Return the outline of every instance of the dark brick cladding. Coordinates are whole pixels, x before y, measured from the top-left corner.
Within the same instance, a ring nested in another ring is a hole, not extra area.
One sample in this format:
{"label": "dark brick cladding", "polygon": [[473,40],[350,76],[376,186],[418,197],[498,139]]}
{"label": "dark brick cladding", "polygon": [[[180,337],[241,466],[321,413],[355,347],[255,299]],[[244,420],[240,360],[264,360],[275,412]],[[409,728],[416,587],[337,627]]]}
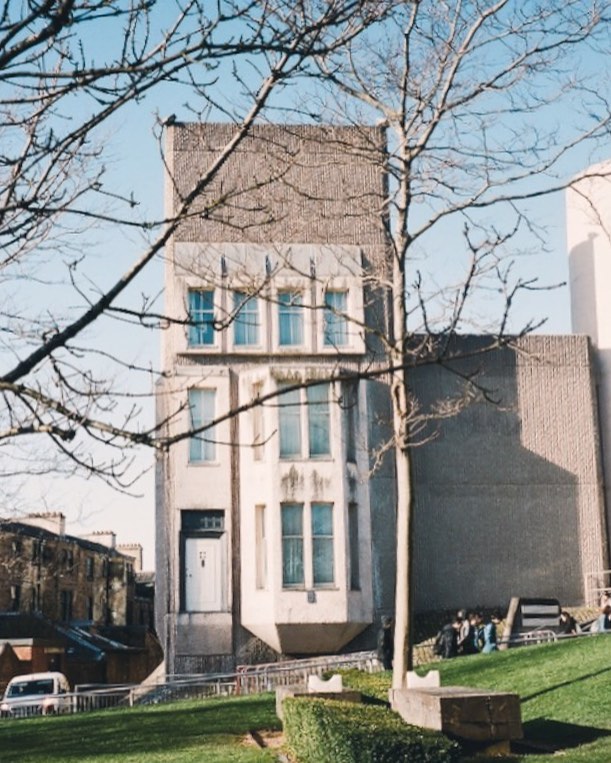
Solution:
{"label": "dark brick cladding", "polygon": [[[365,247],[384,246],[385,241],[381,215],[385,198],[382,162],[385,137],[384,129],[371,127],[341,127],[256,125],[206,188],[195,205],[194,212],[179,227],[175,238],[176,242],[270,242],[356,245]],[[222,124],[185,124],[172,127],[169,147],[173,162],[174,209],[178,208],[179,199],[192,189],[233,136],[236,127]]]}

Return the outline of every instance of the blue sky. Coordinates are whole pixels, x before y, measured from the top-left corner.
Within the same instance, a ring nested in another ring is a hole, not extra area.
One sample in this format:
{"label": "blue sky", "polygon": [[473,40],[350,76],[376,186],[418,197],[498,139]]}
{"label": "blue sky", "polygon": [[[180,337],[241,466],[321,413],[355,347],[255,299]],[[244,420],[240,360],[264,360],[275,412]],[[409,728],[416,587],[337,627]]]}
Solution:
{"label": "blue sky", "polygon": [[[23,497],[32,510],[64,511],[68,519],[68,531],[76,534],[104,530],[115,530],[119,542],[141,542],[145,548],[145,567],[153,567],[154,524],[153,457],[149,451],[138,453],[134,473],[146,471],[129,495],[118,493],[94,479],[82,480],[51,476],[29,482]],[[153,131],[159,114],[162,118],[174,112],[180,120],[190,121],[194,115],[184,106],[185,92],[165,86],[139,103],[130,105],[103,128],[110,188],[138,199],[143,217],[160,219],[163,207],[163,168]],[[516,270],[525,277],[538,276],[542,284],[560,284],[568,279],[568,262],[565,240],[564,195],[556,193],[531,204],[529,210],[537,219],[545,238],[545,247],[537,246],[533,254],[516,256]],[[108,283],[127,267],[142,249],[144,239],[140,233],[111,226],[86,234],[89,243],[83,274],[88,276],[91,291]],[[159,367],[159,334],[133,329],[124,323],[104,320],[88,332],[88,341],[119,350],[123,357],[144,366]],[[517,304],[513,326],[518,327],[531,320],[548,319],[541,330],[545,333],[565,333],[570,331],[568,285],[559,288],[528,295]],[[437,280],[439,274],[446,274],[454,262],[452,247],[457,245],[441,232],[427,239],[427,246],[422,263]],[[139,294],[158,295],[162,288],[162,266],[158,261],[147,269],[130,290],[130,298],[139,301]],[[152,422],[151,377],[143,376],[137,383],[129,373],[122,378],[126,388],[142,394],[142,420]],[[236,86],[227,68],[218,82],[217,91],[230,102],[238,99]],[[576,155],[567,169],[575,172],[606,154],[604,148],[593,154],[584,151]],[[493,309],[494,299],[482,294],[477,307],[484,317]],[[587,61],[587,67],[606,66],[607,60],[598,55]],[[89,105],[75,104],[75,116]],[[285,98],[297,97],[300,90],[293,88]],[[78,298],[70,292],[69,300],[77,304]],[[557,113],[548,116],[561,120],[564,115]],[[101,36],[96,45],[104,44]]]}

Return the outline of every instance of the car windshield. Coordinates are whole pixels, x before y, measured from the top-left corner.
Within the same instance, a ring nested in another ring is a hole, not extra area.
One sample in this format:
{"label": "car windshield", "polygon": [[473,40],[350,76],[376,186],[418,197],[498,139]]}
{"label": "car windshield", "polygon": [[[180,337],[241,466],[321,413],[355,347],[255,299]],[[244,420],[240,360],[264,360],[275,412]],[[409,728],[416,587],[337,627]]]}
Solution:
{"label": "car windshield", "polygon": [[34,680],[14,683],[10,685],[7,693],[7,697],[20,697],[53,694],[53,679],[40,679],[38,680]]}

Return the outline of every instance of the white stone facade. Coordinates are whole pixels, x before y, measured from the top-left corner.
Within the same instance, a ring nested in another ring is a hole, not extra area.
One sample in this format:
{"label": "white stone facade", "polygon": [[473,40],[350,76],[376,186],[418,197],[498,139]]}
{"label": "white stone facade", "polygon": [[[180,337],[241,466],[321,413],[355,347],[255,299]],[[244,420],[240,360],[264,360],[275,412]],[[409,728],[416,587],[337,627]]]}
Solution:
{"label": "white stone facade", "polygon": [[[370,500],[369,418],[377,418],[376,406],[387,403],[374,384],[336,381],[345,366],[351,372],[376,360],[363,329],[374,309],[377,321],[385,321],[385,307],[367,293],[364,263],[377,262],[383,249],[383,233],[378,218],[358,223],[369,247],[354,243],[354,225],[347,229],[344,218],[329,213],[333,198],[314,200],[309,194],[270,180],[264,204],[298,220],[312,217],[312,206],[329,217],[306,230],[289,230],[285,224],[255,224],[242,209],[242,236],[236,236],[236,226],[184,224],[166,250],[166,311],[185,319],[195,308],[215,322],[197,332],[180,324],[171,325],[165,333],[163,355],[167,379],[158,389],[158,417],[163,418],[183,407],[167,424],[168,433],[188,428],[194,400],[216,419],[244,405],[244,412],[217,425],[200,444],[187,440],[175,445],[159,464],[157,520],[158,536],[158,578],[158,627],[174,670],[209,669],[230,664],[236,652],[253,637],[279,653],[327,653],[339,650],[374,621]],[[210,145],[223,126],[175,126],[170,142],[171,172],[197,172],[192,165],[182,165],[180,146]],[[245,182],[243,165],[253,161],[253,174],[264,171],[270,145],[276,154],[280,139],[295,141],[280,128],[260,128],[255,135],[258,151],[249,142],[238,159],[237,186]],[[325,137],[316,127],[297,139],[301,147],[298,172],[300,185],[310,187],[321,171],[319,152]],[[347,191],[347,177],[355,187],[371,169],[368,161],[343,154],[341,161],[325,169],[327,185],[337,193]],[[298,405],[279,402],[278,390],[292,384]],[[383,177],[378,173],[374,192],[381,198]],[[351,141],[357,134],[348,128],[339,133]],[[367,129],[369,140],[379,140],[379,130]],[[169,213],[177,202],[169,193]]]}

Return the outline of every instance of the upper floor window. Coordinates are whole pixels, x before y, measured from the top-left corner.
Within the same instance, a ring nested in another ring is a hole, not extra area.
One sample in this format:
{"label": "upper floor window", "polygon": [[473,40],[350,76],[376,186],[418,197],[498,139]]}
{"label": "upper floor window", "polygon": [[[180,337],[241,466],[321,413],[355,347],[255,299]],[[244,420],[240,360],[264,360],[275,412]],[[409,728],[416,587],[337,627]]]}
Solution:
{"label": "upper floor window", "polygon": [[306,388],[308,427],[308,451],[310,457],[330,455],[330,428],[329,391],[329,384],[322,384]]}
{"label": "upper floor window", "polygon": [[301,390],[289,390],[278,397],[279,410],[279,449],[281,458],[300,457],[302,453],[301,418]]}
{"label": "upper floor window", "polygon": [[94,580],[94,557],[86,557],[86,580]]}
{"label": "upper floor window", "polygon": [[[279,423],[279,449],[281,458],[299,458],[305,455],[311,458],[330,455],[330,432],[329,383],[325,383],[300,390],[289,390],[278,397]],[[302,419],[306,417],[305,426]]]}
{"label": "upper floor window", "polygon": [[347,311],[347,291],[326,291],[324,301],[324,342],[325,346],[335,346],[340,347],[348,344],[348,327],[346,311]]}
{"label": "upper floor window", "polygon": [[[198,430],[213,421],[215,417],[215,403],[216,391],[212,389],[190,389],[188,393],[188,399],[191,418],[191,426],[193,430]],[[189,463],[195,463],[210,462],[215,460],[216,456],[215,433],[215,428],[213,427],[193,435],[189,441]]]}
{"label": "upper floor window", "polygon": [[303,305],[301,293],[293,291],[286,291],[278,293],[278,310],[279,346],[298,346],[303,344]]}
{"label": "upper floor window", "polygon": [[258,298],[242,292],[234,292],[234,345],[243,346],[259,345],[259,331],[260,327]]}
{"label": "upper floor window", "polygon": [[191,323],[188,332],[188,342],[189,346],[206,346],[213,345],[215,340],[214,333],[214,290],[189,290],[188,297],[189,319]]}

